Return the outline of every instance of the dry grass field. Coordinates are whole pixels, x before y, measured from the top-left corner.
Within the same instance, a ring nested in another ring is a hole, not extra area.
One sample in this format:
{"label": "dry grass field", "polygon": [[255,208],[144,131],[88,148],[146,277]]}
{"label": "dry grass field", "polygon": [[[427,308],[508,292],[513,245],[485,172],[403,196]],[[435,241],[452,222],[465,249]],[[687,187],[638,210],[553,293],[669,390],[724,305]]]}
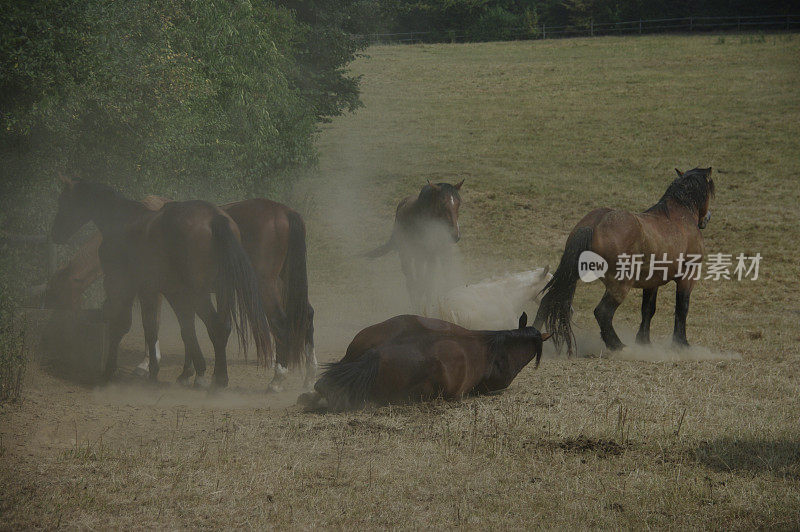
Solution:
{"label": "dry grass field", "polygon": [[[599,345],[592,311],[602,292],[597,283],[579,286],[574,304],[582,355],[571,359],[547,352],[539,369],[526,368],[503,395],[411,406],[377,408],[349,414],[306,413],[294,406],[300,384],[280,395],[265,394],[265,371],[241,360],[232,362],[230,390],[213,395],[172,385],[183,357],[179,337],[168,323],[161,337],[166,359],[159,387],[127,382],[100,389],[77,385],[31,363],[22,405],[0,406],[0,528],[56,527],[507,528],[799,528],[800,522],[800,291],[797,243],[800,233],[800,35],[764,36],[665,36],[502,43],[373,47],[352,68],[363,75],[363,108],[330,124],[320,133],[320,166],[303,178],[287,200],[303,211],[308,223],[312,302],[316,308],[318,357],[335,361],[358,329],[408,309],[396,256],[367,261],[357,255],[387,239],[396,200],[430,180],[465,179],[461,217],[460,268],[449,275],[455,283],[556,263],[569,230],[584,213],[597,205],[642,210],[656,201],[674,176],[673,167],[713,166],[718,189],[705,239],[709,252],[762,254],[760,277],[755,281],[703,281],[694,291],[688,319],[688,340],[699,347],[680,359],[658,346],[636,360],[609,358]],[[652,331],[657,344],[667,344],[672,328],[673,290],[662,288]],[[637,324],[640,300],[637,292],[619,309],[616,322],[628,343]],[[130,368],[144,352],[139,328],[125,339],[122,363]]]}

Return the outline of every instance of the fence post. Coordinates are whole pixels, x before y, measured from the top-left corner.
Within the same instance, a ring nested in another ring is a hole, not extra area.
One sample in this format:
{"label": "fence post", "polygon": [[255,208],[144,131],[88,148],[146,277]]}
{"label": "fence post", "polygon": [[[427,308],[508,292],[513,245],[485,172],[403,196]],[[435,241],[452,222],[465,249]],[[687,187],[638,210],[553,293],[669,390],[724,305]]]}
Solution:
{"label": "fence post", "polygon": [[546,37],[546,26],[543,22],[542,29],[542,39],[545,39]]}
{"label": "fence post", "polygon": [[790,27],[790,15],[787,15],[786,20],[786,29],[788,30]]}
{"label": "fence post", "polygon": [[693,31],[693,19],[691,16],[689,19],[689,30],[690,32]]}
{"label": "fence post", "polygon": [[411,31],[410,34],[410,43],[413,44],[414,44],[413,35],[413,31]]}
{"label": "fence post", "polygon": [[593,20],[594,19],[590,20],[590,36],[592,37],[594,36],[593,27]]}
{"label": "fence post", "polygon": [[741,31],[741,16],[737,17],[737,32]]}
{"label": "fence post", "polygon": [[642,20],[640,19],[638,24],[639,34],[642,34]]}

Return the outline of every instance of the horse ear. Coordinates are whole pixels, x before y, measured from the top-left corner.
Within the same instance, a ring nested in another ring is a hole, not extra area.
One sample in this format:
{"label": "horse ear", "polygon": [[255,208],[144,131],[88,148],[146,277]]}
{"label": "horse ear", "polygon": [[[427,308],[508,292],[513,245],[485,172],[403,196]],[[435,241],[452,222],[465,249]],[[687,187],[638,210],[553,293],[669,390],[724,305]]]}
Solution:
{"label": "horse ear", "polygon": [[427,184],[433,188],[437,192],[441,190],[441,188],[439,185],[432,183],[428,178],[427,183]]}
{"label": "horse ear", "polygon": [[711,178],[712,171],[712,167],[708,167],[706,171],[706,176],[707,178]]}
{"label": "horse ear", "polygon": [[460,182],[455,185],[454,184],[454,188],[457,190],[460,190],[463,184],[465,179],[462,179]]}
{"label": "horse ear", "polygon": [[527,318],[528,320],[527,313],[523,312],[519,319],[519,329],[525,328],[527,324]]}
{"label": "horse ear", "polygon": [[542,339],[542,341],[545,341],[551,337],[552,337],[552,333],[545,333],[541,335]]}
{"label": "horse ear", "polygon": [[71,179],[67,177],[60,171],[58,171],[58,179],[62,184],[65,188],[71,188],[74,186],[75,182]]}
{"label": "horse ear", "polygon": [[675,168],[676,174],[677,172],[678,177],[683,177],[684,174],[677,168]]}

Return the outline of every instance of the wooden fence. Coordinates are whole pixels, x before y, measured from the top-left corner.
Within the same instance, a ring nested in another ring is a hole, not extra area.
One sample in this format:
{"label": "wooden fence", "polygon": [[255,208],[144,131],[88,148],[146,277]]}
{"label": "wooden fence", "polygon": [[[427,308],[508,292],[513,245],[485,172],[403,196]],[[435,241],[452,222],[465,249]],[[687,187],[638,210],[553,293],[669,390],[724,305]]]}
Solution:
{"label": "wooden fence", "polygon": [[[590,37],[607,35],[729,31],[783,31],[800,29],[800,15],[777,15],[773,16],[688,17],[599,23],[592,21],[584,25],[554,26],[540,25],[523,28],[512,28],[505,30],[493,40],[523,40],[574,37]],[[438,31],[387,33],[377,33],[356,35],[352,38],[365,39],[371,44],[406,44],[444,42],[463,42],[471,40],[472,36],[467,31],[450,29]]]}

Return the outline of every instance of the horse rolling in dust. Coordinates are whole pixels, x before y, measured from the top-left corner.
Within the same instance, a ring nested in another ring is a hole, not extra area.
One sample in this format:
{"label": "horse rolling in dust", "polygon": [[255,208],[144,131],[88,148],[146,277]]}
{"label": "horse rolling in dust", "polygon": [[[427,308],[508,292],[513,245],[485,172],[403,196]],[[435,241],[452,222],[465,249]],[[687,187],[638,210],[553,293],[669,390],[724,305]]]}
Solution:
{"label": "horse rolling in dust", "polygon": [[[201,201],[172,202],[153,212],[140,202],[127,199],[106,185],[71,180],[61,176],[63,186],[52,231],[53,242],[64,243],[89,220],[95,223],[104,238],[99,250],[106,295],[104,311],[109,323],[109,347],[105,375],[107,381],[116,371],[118,350],[121,339],[130,330],[133,299],[138,296],[142,307],[143,324],[149,359],[149,377],[155,381],[160,367],[156,358],[160,295],[166,296],[178,319],[187,357],[191,358],[197,374],[195,385],[204,385],[206,365],[195,334],[195,314],[199,315],[206,327],[215,350],[214,386],[223,387],[228,385],[226,347],[233,323],[243,346],[247,344],[248,330],[252,331],[258,351],[271,363],[270,331],[258,291],[257,281],[249,260],[241,245],[238,228],[228,215],[212,204]],[[212,305],[211,291],[217,294],[217,309]]]}
{"label": "horse rolling in dust", "polygon": [[[657,203],[642,213],[633,213],[605,208],[597,209],[587,215],[574,227],[567,240],[564,252],[554,276],[543,289],[544,294],[533,325],[538,328],[545,324],[548,331],[553,333],[557,347],[565,342],[570,356],[574,349],[574,338],[571,328],[571,304],[579,276],[578,265],[580,253],[589,250],[601,256],[608,264],[607,273],[601,279],[607,290],[594,311],[605,344],[609,350],[621,350],[624,346],[613,328],[612,320],[615,312],[631,288],[643,289],[641,313],[642,319],[636,338],[637,343],[650,344],[650,324],[655,311],[658,288],[671,281],[676,282],[676,296],[673,346],[687,346],[686,325],[690,295],[695,282],[693,272],[679,259],[694,255],[702,256],[705,250],[701,229],[705,228],[710,218],[710,203],[715,191],[711,168],[696,168],[683,173],[676,169],[678,175]],[[641,274],[636,278],[617,279],[618,262],[623,254],[643,256]],[[666,265],[666,273],[650,271],[651,257]]]}
{"label": "horse rolling in dust", "polygon": [[365,254],[369,258],[380,257],[392,251],[398,252],[412,305],[415,309],[423,310],[428,298],[434,296],[434,285],[438,267],[442,266],[447,256],[448,246],[461,240],[458,216],[461,200],[459,192],[464,182],[463,178],[462,181],[454,185],[446,183],[429,183],[422,187],[417,197],[408,196],[398,204],[392,235],[387,243]]}
{"label": "horse rolling in dust", "polygon": [[361,408],[368,402],[380,404],[393,404],[429,400],[439,397],[446,399],[458,399],[469,395],[493,393],[507,388],[519,372],[534,358],[537,368],[542,352],[542,344],[550,335],[543,335],[533,327],[527,327],[527,316],[524,312],[519,320],[518,329],[502,331],[473,331],[440,320],[410,315],[398,316],[365,329],[356,335],[342,360],[329,365],[315,385],[315,393],[305,394],[298,401],[311,408],[326,403],[328,408],[335,411]]}

